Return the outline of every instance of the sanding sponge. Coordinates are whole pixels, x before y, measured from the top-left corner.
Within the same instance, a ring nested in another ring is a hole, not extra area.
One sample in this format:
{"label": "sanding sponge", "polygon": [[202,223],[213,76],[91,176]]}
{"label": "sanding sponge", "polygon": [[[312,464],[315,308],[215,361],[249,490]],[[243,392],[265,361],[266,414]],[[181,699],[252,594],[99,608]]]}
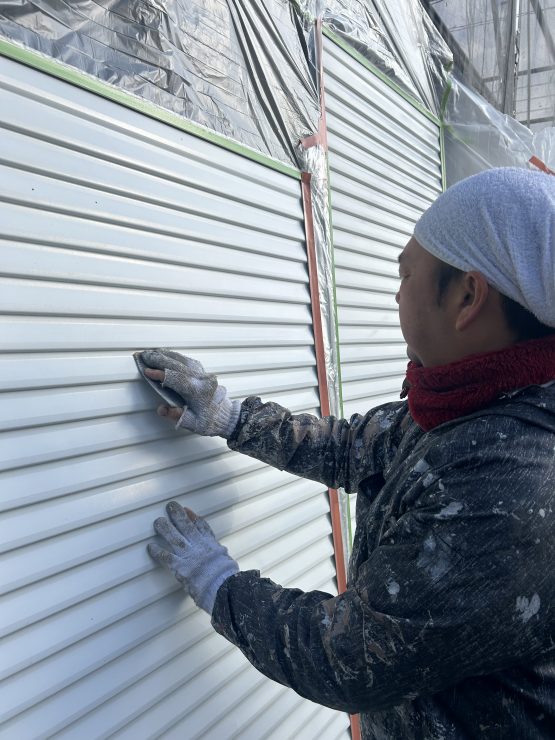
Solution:
{"label": "sanding sponge", "polygon": [[133,358],[142,377],[158,394],[166,403],[173,407],[183,408],[186,407],[184,400],[179,394],[168,387],[164,387],[161,383],[150,378],[145,375],[145,370],[148,366],[144,362],[141,356],[143,351],[138,351],[133,353]]}

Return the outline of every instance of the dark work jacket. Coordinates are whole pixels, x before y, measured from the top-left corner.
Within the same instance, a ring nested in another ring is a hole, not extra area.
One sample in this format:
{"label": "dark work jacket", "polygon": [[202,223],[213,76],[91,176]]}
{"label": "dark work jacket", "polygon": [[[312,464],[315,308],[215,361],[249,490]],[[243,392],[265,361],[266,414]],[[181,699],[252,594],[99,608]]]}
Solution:
{"label": "dark work jacket", "polygon": [[293,414],[278,405],[252,397],[243,401],[239,423],[228,443],[231,448],[298,475],[358,493],[355,536],[346,592],[338,596],[281,587],[254,571],[241,572],[228,579],[218,591],[212,617],[213,627],[239,648],[259,671],[315,702],[361,716],[362,737],[380,740],[531,739],[555,737],[554,547],[555,469],[555,386],[533,386],[501,398],[487,408],[424,433],[411,418],[405,401],[383,405],[349,421]]}

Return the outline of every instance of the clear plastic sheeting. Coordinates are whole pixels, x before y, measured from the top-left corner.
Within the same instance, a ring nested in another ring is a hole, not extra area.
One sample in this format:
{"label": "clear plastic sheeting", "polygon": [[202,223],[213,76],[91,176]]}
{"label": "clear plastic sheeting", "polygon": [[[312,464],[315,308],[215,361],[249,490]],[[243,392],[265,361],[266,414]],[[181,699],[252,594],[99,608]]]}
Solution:
{"label": "clear plastic sheeting", "polygon": [[543,0],[478,0],[471,4],[461,4],[452,0],[424,0],[424,5],[453,52],[454,68],[446,82],[441,115],[444,131],[446,185],[450,185],[467,176],[491,167],[507,166],[555,168],[555,45],[552,38],[555,28],[555,6],[550,6]]}
{"label": "clear plastic sheeting", "polygon": [[535,167],[542,164],[555,171],[555,126],[533,131],[510,116],[499,111],[478,93],[455,78],[451,78],[442,115],[444,129],[446,185],[450,186],[459,180],[485,169],[502,166]]}
{"label": "clear plastic sheeting", "polygon": [[319,104],[309,52],[309,35],[314,30],[303,26],[299,13],[288,0],[204,0],[196,3],[184,0],[82,0],[77,3],[59,0],[8,0],[0,4],[0,34],[5,38],[57,60],[280,161],[298,166],[298,141],[317,129]]}
{"label": "clear plastic sheeting", "polygon": [[462,3],[457,0],[423,0],[424,5],[453,52],[456,68],[461,80],[485,97],[495,108],[512,116],[533,130],[555,125],[555,4],[550,0],[475,0],[471,3]]}

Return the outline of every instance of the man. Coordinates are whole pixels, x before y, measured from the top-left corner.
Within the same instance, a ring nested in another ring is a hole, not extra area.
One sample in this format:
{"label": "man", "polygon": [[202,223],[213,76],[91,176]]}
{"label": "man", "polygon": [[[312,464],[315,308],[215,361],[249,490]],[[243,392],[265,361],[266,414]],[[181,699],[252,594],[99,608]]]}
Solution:
{"label": "man", "polygon": [[199,605],[212,615],[212,626],[240,648],[258,670],[316,702],[361,716],[362,737],[380,739],[555,738],[555,578],[553,534],[555,481],[555,177],[509,168],[480,173],[448,189],[422,217],[400,257],[399,317],[410,360],[403,392],[409,399],[386,404],[348,421],[292,414],[280,406],[251,396],[241,403],[228,399],[224,388],[195,361],[164,350],[142,352],[146,376],[178,393],[186,409],[161,406],[159,413],[196,432],[226,437],[229,447],[296,474],[358,494],[356,528],[347,591],[339,596],[281,588],[255,571],[242,572],[202,519],[173,502],[168,508],[169,519],[156,519],[155,529],[167,542],[168,550],[149,544],[150,555],[173,571]]}

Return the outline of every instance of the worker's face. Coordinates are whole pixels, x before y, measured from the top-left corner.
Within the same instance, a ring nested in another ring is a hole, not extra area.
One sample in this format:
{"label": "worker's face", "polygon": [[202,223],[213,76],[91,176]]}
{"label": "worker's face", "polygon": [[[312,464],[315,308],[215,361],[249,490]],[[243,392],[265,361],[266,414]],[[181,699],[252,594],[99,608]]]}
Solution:
{"label": "worker's face", "polygon": [[438,272],[440,261],[421,247],[419,243],[412,236],[401,254],[399,263],[400,285],[396,298],[399,308],[399,315],[401,327],[407,346],[407,354],[411,360],[426,367],[445,364],[451,361],[450,342],[452,326],[449,320],[449,315],[444,305],[438,305]]}

